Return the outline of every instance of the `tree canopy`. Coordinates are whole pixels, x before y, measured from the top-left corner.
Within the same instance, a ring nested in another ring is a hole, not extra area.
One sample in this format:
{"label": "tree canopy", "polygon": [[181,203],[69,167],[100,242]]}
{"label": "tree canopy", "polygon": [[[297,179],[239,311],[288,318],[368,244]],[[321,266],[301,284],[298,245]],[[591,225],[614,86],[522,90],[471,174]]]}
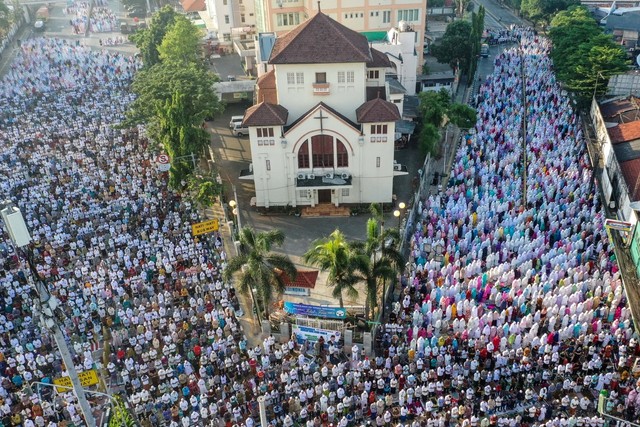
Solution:
{"label": "tree canopy", "polygon": [[422,125],[419,136],[419,149],[424,156],[428,153],[435,154],[438,150],[438,142],[441,135],[438,129],[444,125],[449,121],[459,127],[465,129],[472,128],[477,119],[476,111],[472,108],[464,104],[453,103],[450,99],[451,95],[445,88],[437,92],[432,91],[419,93],[419,109]]}
{"label": "tree canopy", "polygon": [[437,43],[432,45],[432,55],[441,63],[446,63],[453,69],[459,68],[465,73],[468,71],[470,54],[472,50],[472,25],[468,21],[462,20],[458,20],[448,25],[444,35]]}
{"label": "tree canopy", "polygon": [[160,60],[164,62],[169,62],[181,64],[196,64],[200,62],[202,50],[201,44],[202,32],[190,21],[183,16],[175,17],[174,23],[170,26],[161,43],[157,48]]}
{"label": "tree canopy", "polygon": [[532,21],[537,22],[549,22],[556,13],[567,9],[572,6],[580,3],[579,0],[522,0],[520,4],[520,10],[523,15]]}
{"label": "tree canopy", "polygon": [[213,84],[218,80],[214,73],[208,70],[201,58],[200,47],[202,32],[188,20],[177,14],[168,6],[156,13],[149,28],[138,32],[132,38],[141,50],[145,68],[137,73],[132,84],[132,91],[137,95],[127,112],[125,127],[145,123],[151,139],[161,145],[163,149],[171,158],[169,185],[178,191],[189,190],[199,203],[209,203],[219,194],[220,186],[214,184],[211,179],[197,179],[193,175],[195,167],[192,155],[197,159],[211,141],[203,125],[204,121],[221,113],[225,107],[214,92]]}
{"label": "tree canopy", "polygon": [[291,280],[295,280],[297,271],[294,265],[287,256],[272,252],[272,248],[284,244],[285,234],[279,230],[271,230],[267,232],[257,232],[249,227],[243,227],[239,233],[239,239],[241,246],[241,253],[230,260],[223,274],[228,281],[235,273],[239,272],[238,291],[248,295],[252,289],[256,290],[255,296],[262,305],[265,318],[269,318],[269,307],[276,294],[283,292],[286,287],[280,272],[284,272]]}
{"label": "tree canopy", "polygon": [[155,13],[147,29],[139,30],[130,36],[130,40],[139,48],[141,54],[144,67],[148,68],[158,64],[161,60],[158,48],[162,43],[166,33],[173,24],[179,15],[175,12],[171,6],[167,5]]}
{"label": "tree canopy", "polygon": [[609,78],[613,75],[628,70],[628,62],[624,50],[614,42],[611,36],[603,33],[601,28],[597,25],[586,8],[580,5],[558,13],[551,22],[550,36],[553,43],[552,57],[558,78],[565,83],[566,87],[577,94],[579,103],[588,103],[593,95],[599,96],[605,93]]}
{"label": "tree canopy", "polygon": [[176,62],[161,62],[148,69],[144,69],[137,73],[131,88],[137,96],[127,114],[129,121],[136,124],[152,120],[166,105],[176,92],[187,95],[184,105],[186,118],[193,124],[200,125],[205,119],[219,114],[223,111],[223,107],[213,89],[213,84],[219,79],[212,72],[196,63],[183,64]]}

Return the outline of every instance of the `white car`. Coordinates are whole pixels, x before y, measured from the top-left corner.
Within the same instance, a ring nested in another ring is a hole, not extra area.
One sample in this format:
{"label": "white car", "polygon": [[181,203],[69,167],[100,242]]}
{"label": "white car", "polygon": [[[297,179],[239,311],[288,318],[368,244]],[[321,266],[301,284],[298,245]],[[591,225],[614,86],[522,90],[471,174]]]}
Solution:
{"label": "white car", "polygon": [[230,121],[229,124],[229,128],[233,129],[234,128],[236,124],[241,124],[244,116],[240,115],[236,116],[232,116]]}
{"label": "white car", "polygon": [[249,135],[249,131],[248,127],[244,127],[241,122],[237,123],[236,123],[232,131],[232,134],[237,137],[241,137],[247,135]]}

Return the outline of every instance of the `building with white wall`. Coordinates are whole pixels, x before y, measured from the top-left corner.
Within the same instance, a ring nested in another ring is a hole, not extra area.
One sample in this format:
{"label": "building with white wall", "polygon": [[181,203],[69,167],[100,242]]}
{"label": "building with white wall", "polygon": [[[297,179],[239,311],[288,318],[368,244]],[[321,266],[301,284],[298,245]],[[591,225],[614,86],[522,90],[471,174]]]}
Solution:
{"label": "building with white wall", "polygon": [[422,64],[422,60],[426,22],[426,2],[421,0],[267,0],[255,0],[256,27],[258,32],[274,32],[279,35],[286,33],[312,16],[321,8],[323,13],[342,24],[353,30],[364,34],[370,41],[383,39],[389,28],[396,25],[402,20],[408,23],[415,29],[415,38],[413,42],[419,60],[416,64]]}
{"label": "building with white wall", "polygon": [[[231,43],[233,38],[238,37],[247,32],[246,29],[255,26],[255,5],[254,0],[205,0],[206,9],[206,13],[210,19],[210,24],[213,27],[207,29],[217,34],[218,39],[222,42]],[[252,38],[253,34],[249,36]]]}
{"label": "building with white wall", "polygon": [[243,123],[249,128],[252,168],[242,174],[242,178],[255,181],[256,206],[314,206],[320,204],[336,205],[392,201],[393,176],[407,173],[394,160],[395,123],[401,117],[396,103],[386,100],[391,98],[386,81],[386,71],[391,65],[387,55],[371,47],[366,37],[346,27],[321,11],[288,33],[276,38],[268,60],[271,70],[261,76],[256,83],[256,104],[246,111]]}

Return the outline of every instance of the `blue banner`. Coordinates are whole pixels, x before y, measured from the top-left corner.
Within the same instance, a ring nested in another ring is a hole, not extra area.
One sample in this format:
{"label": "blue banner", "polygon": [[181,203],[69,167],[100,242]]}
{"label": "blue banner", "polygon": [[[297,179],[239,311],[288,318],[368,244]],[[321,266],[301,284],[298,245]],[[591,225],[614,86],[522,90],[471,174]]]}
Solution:
{"label": "blue banner", "polygon": [[290,302],[284,302],[284,310],[288,313],[294,315],[300,315],[333,319],[338,319],[342,320],[346,318],[346,309],[337,307],[327,307],[310,305]]}

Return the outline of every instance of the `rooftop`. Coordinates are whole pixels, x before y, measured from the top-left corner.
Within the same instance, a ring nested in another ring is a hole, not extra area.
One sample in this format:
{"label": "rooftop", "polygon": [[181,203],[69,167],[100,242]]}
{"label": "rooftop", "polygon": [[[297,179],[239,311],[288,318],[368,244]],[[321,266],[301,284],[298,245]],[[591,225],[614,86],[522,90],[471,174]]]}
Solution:
{"label": "rooftop", "polygon": [[268,102],[261,102],[253,106],[246,110],[243,121],[244,126],[264,126],[283,125],[286,123],[288,115],[288,110],[280,105],[267,103]]}
{"label": "rooftop", "polygon": [[205,1],[203,0],[181,0],[181,4],[185,12],[195,12],[202,11],[206,10]]}
{"label": "rooftop", "polygon": [[640,139],[640,121],[634,121],[627,123],[622,123],[607,129],[612,143],[614,144]]}
{"label": "rooftop", "polygon": [[640,157],[629,161],[620,162],[620,166],[626,183],[629,190],[629,196],[632,202],[636,201],[640,201],[640,183],[637,182],[640,177]]}
{"label": "rooftop", "polygon": [[342,63],[365,62],[374,61],[366,37],[337,22],[319,11],[316,15],[301,24],[286,34],[277,38],[271,52],[269,63],[274,64]]}
{"label": "rooftop", "polygon": [[361,105],[356,111],[357,121],[360,123],[393,122],[400,119],[401,117],[397,107],[395,104],[384,100],[380,98],[376,98]]}
{"label": "rooftop", "polygon": [[600,110],[605,121],[615,121],[619,123],[625,123],[637,120],[640,120],[640,98],[629,96],[631,97],[619,98],[600,103]]}

